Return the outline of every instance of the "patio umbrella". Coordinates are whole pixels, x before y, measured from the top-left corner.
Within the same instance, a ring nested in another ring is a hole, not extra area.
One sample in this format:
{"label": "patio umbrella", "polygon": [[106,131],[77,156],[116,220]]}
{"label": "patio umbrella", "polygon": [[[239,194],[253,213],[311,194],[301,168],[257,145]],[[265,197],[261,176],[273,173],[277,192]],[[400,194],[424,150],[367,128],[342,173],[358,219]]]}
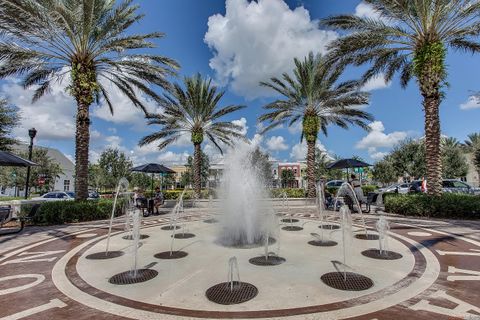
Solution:
{"label": "patio umbrella", "polygon": [[37,166],[37,164],[31,161],[27,160],[8,152],[4,151],[0,151],[0,166],[11,166],[24,167]]}
{"label": "patio umbrella", "polygon": [[131,171],[147,173],[151,173],[152,174],[151,178],[151,182],[152,192],[153,194],[153,182],[154,174],[158,173],[163,174],[167,173],[167,174],[171,173],[175,173],[176,172],[160,164],[153,163],[150,163],[142,165],[132,168]]}
{"label": "patio umbrella", "polygon": [[371,165],[365,162],[355,159],[349,158],[351,159],[344,159],[338,160],[327,165],[327,169],[347,169],[347,182],[348,180],[348,169],[351,168],[360,168],[367,167],[371,166]]}

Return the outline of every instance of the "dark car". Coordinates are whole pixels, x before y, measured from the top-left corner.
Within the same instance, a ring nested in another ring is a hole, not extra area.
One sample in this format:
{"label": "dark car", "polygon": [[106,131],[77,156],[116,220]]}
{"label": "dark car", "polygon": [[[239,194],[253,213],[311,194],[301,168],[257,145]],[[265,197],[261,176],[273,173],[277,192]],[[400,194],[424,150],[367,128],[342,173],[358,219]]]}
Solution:
{"label": "dark car", "polygon": [[[462,181],[454,179],[446,179],[442,181],[442,188],[443,192],[448,193],[455,193],[472,194],[476,194],[476,195],[480,194],[480,188],[475,188]],[[414,193],[418,193],[422,192],[422,180],[416,180],[411,182],[410,187],[410,192]]]}

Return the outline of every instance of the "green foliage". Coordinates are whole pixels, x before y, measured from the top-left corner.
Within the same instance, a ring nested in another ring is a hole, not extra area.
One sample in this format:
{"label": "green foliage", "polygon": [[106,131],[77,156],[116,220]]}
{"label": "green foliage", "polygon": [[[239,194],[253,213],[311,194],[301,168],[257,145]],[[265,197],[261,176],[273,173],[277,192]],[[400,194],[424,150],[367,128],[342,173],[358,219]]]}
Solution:
{"label": "green foliage", "polygon": [[[167,200],[177,200],[180,196],[182,194],[183,190],[168,190],[164,191],[164,199]],[[201,191],[200,199],[208,199],[210,195],[215,196],[215,194],[214,190],[205,190],[205,189]],[[184,195],[184,199],[186,200],[193,199],[195,194],[193,190],[187,190]]]}
{"label": "green foliage", "polygon": [[437,218],[466,219],[480,219],[480,196],[465,195],[450,193],[445,193],[440,196],[433,196],[425,194],[390,195],[384,199],[385,209],[387,212],[411,216],[417,216]]}
{"label": "green foliage", "polygon": [[291,186],[295,181],[296,180],[295,177],[293,170],[289,169],[283,169],[281,172],[281,184],[283,188],[291,187]]}
{"label": "green foliage", "polygon": [[398,173],[395,169],[395,167],[392,160],[392,157],[385,157],[383,160],[379,161],[374,164],[373,173],[373,179],[378,182],[380,182],[384,184],[389,184],[394,182],[397,181],[398,177],[397,173]]}
{"label": "green foliage", "polygon": [[415,51],[415,54],[413,60],[413,69],[414,73],[419,79],[421,78],[435,75],[437,77],[441,80],[445,79],[446,75],[445,64],[446,53],[446,49],[444,45],[441,41],[436,41],[431,43],[428,42]]}
{"label": "green foliage", "polygon": [[90,185],[97,188],[112,189],[116,188],[119,180],[124,177],[130,180],[131,176],[131,169],[133,165],[132,161],[128,157],[125,153],[116,148],[109,148],[101,153],[98,163],[89,166]]}
{"label": "green foliage", "polygon": [[[111,214],[113,206],[113,199],[101,199],[96,201],[54,201],[42,203],[36,214],[33,218],[33,222],[37,224],[59,224],[108,219]],[[117,200],[117,205],[115,214],[116,216],[124,214],[124,208],[128,200],[124,199]]]}
{"label": "green foliage", "polygon": [[316,142],[317,137],[319,130],[319,119],[316,114],[312,114],[314,115],[308,115],[304,116],[302,126],[303,135],[306,141],[309,142]]}
{"label": "green foliage", "polygon": [[193,131],[191,134],[191,142],[194,144],[200,144],[202,143],[204,139],[203,130],[196,130],[198,131]]}
{"label": "green foliage", "polygon": [[130,182],[130,187],[135,188],[133,187],[137,187],[143,190],[147,190],[147,189],[151,188],[151,176],[145,173],[137,172],[132,172]]}
{"label": "green foliage", "polygon": [[[188,168],[186,172],[182,173],[180,180],[180,184],[185,187],[193,185],[194,181],[194,177],[193,173],[194,167],[194,159],[191,155],[187,159],[187,164],[184,165]],[[210,161],[208,155],[201,151],[200,150],[201,157],[200,155],[201,161],[201,171],[200,169],[201,183],[202,185],[206,185],[209,177]]]}
{"label": "green foliage", "polygon": [[261,151],[259,147],[258,147],[251,153],[250,158],[251,166],[256,169],[257,174],[265,186],[270,186],[272,182],[273,178],[272,170],[272,166],[269,160],[269,155]]}
{"label": "green foliage", "polygon": [[9,106],[6,100],[0,98],[0,151],[11,151],[11,146],[17,142],[16,140],[11,137],[13,128],[17,126],[20,120],[20,116],[18,114],[18,109],[12,106]]}
{"label": "green foliage", "polygon": [[328,181],[331,180],[340,180],[345,175],[341,169],[327,169],[327,165],[332,162],[332,161],[326,152],[321,150],[317,148],[315,154],[315,177],[317,181],[324,178]]}
{"label": "green foliage", "polygon": [[72,83],[67,89],[72,96],[76,99],[77,103],[82,104],[88,106],[92,104],[96,95],[99,94],[100,88],[97,82],[95,68],[93,61],[89,60],[90,61],[78,62],[72,62],[70,77],[71,76]]}
{"label": "green foliage", "polygon": [[475,151],[474,156],[474,164],[476,168],[478,171],[479,173],[480,171],[480,147],[479,149]]}
{"label": "green foliage", "polygon": [[465,177],[468,173],[468,164],[464,155],[464,152],[460,144],[456,139],[452,138],[448,138],[443,140],[442,147],[442,165],[443,169],[442,173],[444,178],[460,178]]}
{"label": "green foliage", "polygon": [[290,198],[305,198],[306,196],[306,190],[298,188],[278,188],[276,189],[271,189],[270,192],[272,198],[282,198],[286,192],[287,197]]}

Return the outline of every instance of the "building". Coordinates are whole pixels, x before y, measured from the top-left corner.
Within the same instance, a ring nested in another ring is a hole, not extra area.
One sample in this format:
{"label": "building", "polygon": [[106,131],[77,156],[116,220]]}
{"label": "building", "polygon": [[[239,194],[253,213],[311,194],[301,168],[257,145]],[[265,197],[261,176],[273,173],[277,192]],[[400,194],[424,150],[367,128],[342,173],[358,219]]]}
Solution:
{"label": "building", "polygon": [[183,165],[175,165],[169,168],[174,171],[175,171],[174,178],[175,176],[175,187],[177,188],[181,188],[184,186],[181,186],[181,181],[182,175],[188,171],[188,170],[187,166]]}
{"label": "building", "polygon": [[[74,191],[75,187],[75,181],[74,177],[75,171],[75,165],[70,159],[57,149],[46,147],[38,146],[34,146],[34,149],[47,149],[47,156],[49,157],[59,164],[62,172],[56,179],[54,185],[53,190],[64,191]],[[13,147],[13,152],[16,153],[24,152],[28,152],[28,145],[20,144]],[[15,194],[15,188],[5,188],[4,194],[14,196]],[[19,186],[22,190],[17,193],[20,195],[24,195],[24,186]]]}
{"label": "building", "polygon": [[273,188],[279,188],[283,187],[282,184],[282,172],[285,170],[292,170],[294,177],[294,181],[289,182],[285,187],[292,188],[306,188],[306,162],[288,162],[284,163],[280,162],[272,161],[272,173],[274,181],[273,182]]}

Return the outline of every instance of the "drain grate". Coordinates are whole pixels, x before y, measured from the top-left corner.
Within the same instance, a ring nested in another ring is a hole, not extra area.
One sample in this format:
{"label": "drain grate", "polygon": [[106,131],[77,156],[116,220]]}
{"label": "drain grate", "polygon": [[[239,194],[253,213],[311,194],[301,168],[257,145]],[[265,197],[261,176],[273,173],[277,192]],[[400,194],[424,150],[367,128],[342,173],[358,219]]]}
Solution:
{"label": "drain grate", "polygon": [[308,244],[315,246],[328,247],[336,246],[338,243],[334,241],[328,240],[322,240],[324,241],[318,240],[313,240],[308,242]]}
{"label": "drain grate", "polygon": [[291,218],[293,219],[287,218],[280,220],[285,223],[296,223],[300,221],[297,219],[295,219]]}
{"label": "drain grate", "polygon": [[324,225],[320,225],[319,228],[327,230],[335,230],[340,229],[340,226],[339,225],[329,224],[322,224]]}
{"label": "drain grate", "polygon": [[369,289],[373,286],[373,281],[369,278],[359,274],[350,272],[342,273],[344,272],[331,272],[325,274],[321,276],[321,280],[327,285],[331,287],[339,290],[350,291],[361,291]]}
{"label": "drain grate", "polygon": [[399,253],[391,251],[386,250],[381,253],[379,249],[371,249],[361,252],[363,256],[364,256],[375,259],[388,260],[394,260],[401,259],[403,256]]}
{"label": "drain grate", "polygon": [[298,226],[286,226],[281,228],[283,229],[281,230],[290,231],[299,231],[303,230],[303,228]]}
{"label": "drain grate", "polygon": [[86,256],[86,259],[93,260],[103,260],[116,258],[124,255],[124,252],[122,251],[109,251],[108,254],[105,252],[99,252],[91,254]]}
{"label": "drain grate", "polygon": [[161,227],[161,230],[167,230],[180,229],[180,226],[177,226],[169,225],[167,226]]}
{"label": "drain grate", "polygon": [[270,256],[266,259],[265,260],[265,256],[260,256],[249,259],[249,262],[257,266],[274,266],[279,265],[285,262],[287,260],[286,259],[281,257],[275,256]]}
{"label": "drain grate", "polygon": [[158,275],[157,271],[149,269],[138,269],[135,277],[132,271],[127,271],[117,274],[113,276],[109,279],[109,283],[117,285],[123,285],[134,284],[138,283],[145,282],[154,278]]}
{"label": "drain grate", "polygon": [[363,233],[361,234],[354,235],[356,239],[365,240],[377,240],[379,239],[379,235],[375,234],[369,234],[367,235]]}
{"label": "drain grate", "polygon": [[171,251],[165,251],[167,252],[163,252],[155,254],[154,257],[160,259],[178,259],[186,257],[188,254],[187,252],[181,251],[175,251],[169,252]]}
{"label": "drain grate", "polygon": [[[126,240],[133,240],[133,236],[131,235],[128,235],[121,237]],[[150,236],[141,234],[139,237],[140,240],[144,239],[149,238],[149,237]]]}
{"label": "drain grate", "polygon": [[252,299],[258,295],[258,289],[253,285],[248,283],[235,281],[233,283],[233,290],[232,290],[229,282],[220,283],[207,289],[206,293],[206,297],[211,301],[219,304],[226,305],[230,305],[243,303]]}
{"label": "drain grate", "polygon": [[195,237],[195,234],[189,233],[179,233],[174,235],[174,238],[179,239],[187,239]]}
{"label": "drain grate", "polygon": [[206,223],[211,224],[220,222],[216,219],[212,218],[210,219],[205,220],[202,222]]}

